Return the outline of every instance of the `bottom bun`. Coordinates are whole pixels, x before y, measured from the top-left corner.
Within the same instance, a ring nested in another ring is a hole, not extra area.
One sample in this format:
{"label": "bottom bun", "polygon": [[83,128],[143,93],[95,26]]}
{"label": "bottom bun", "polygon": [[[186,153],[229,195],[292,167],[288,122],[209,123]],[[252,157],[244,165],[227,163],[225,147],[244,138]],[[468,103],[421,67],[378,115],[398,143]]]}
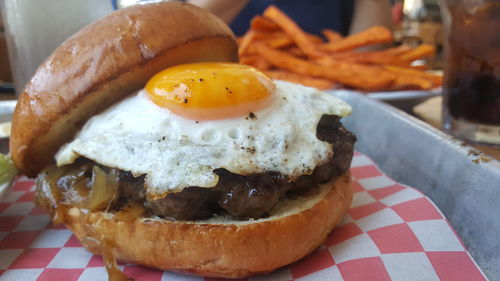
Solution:
{"label": "bottom bun", "polygon": [[94,254],[111,253],[116,259],[160,269],[178,271],[210,277],[238,278],[267,273],[298,260],[313,251],[325,241],[328,234],[340,220],[352,201],[351,176],[347,171],[333,182],[322,185],[316,193],[303,197],[282,200],[267,218],[238,221],[221,216],[201,221],[172,221],[155,218],[132,218],[128,220],[116,219],[112,213],[98,212],[86,213],[74,207],[67,210],[65,222],[86,248]]}

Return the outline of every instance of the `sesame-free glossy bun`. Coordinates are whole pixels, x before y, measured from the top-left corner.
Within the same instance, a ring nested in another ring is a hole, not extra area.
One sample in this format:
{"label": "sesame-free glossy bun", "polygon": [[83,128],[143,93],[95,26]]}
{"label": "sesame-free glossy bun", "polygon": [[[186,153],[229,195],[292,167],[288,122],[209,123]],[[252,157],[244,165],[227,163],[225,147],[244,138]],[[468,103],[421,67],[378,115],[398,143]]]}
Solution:
{"label": "sesame-free glossy bun", "polygon": [[269,217],[252,220],[240,221],[228,218],[222,218],[198,221],[176,221],[147,218],[132,218],[126,221],[116,219],[112,214],[104,212],[83,212],[75,207],[65,210],[64,222],[88,250],[96,254],[102,254],[101,246],[95,240],[110,241],[106,250],[117,259],[160,269],[178,271],[212,277],[238,278],[269,272],[298,260],[313,251],[325,241],[329,233],[339,222],[352,201],[351,176],[347,171],[335,181],[320,186],[317,193],[302,197],[280,201]]}
{"label": "sesame-free glossy bun", "polygon": [[156,73],[170,66],[185,63],[204,61],[237,61],[237,46],[233,33],[225,23],[207,11],[190,4],[177,2],[165,2],[156,4],[141,5],[117,11],[86,27],[68,39],[50,55],[38,69],[20,96],[13,118],[10,145],[11,157],[21,172],[31,177],[35,176],[50,162],[61,145],[69,141],[83,124],[92,116],[140,88]]}

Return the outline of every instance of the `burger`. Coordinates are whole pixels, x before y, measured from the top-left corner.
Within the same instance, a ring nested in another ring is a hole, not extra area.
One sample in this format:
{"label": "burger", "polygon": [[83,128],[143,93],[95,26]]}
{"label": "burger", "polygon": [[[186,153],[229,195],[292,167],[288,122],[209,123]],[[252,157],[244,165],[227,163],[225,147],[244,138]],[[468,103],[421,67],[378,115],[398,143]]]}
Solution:
{"label": "burger", "polygon": [[271,79],[254,68],[237,64],[237,45],[233,34],[223,22],[205,10],[179,1],[124,8],[88,26],[64,42],[39,68],[20,96],[13,118],[10,148],[13,161],[22,173],[37,178],[35,202],[49,212],[55,224],[64,223],[90,252],[103,256],[110,278],[118,280],[125,278],[116,266],[116,259],[165,270],[172,270],[212,277],[235,278],[266,273],[300,259],[319,246],[342,217],[352,200],[351,179],[348,170],[352,158],[355,136],[343,127],[340,120],[351,113],[351,107],[339,99],[314,89]]}

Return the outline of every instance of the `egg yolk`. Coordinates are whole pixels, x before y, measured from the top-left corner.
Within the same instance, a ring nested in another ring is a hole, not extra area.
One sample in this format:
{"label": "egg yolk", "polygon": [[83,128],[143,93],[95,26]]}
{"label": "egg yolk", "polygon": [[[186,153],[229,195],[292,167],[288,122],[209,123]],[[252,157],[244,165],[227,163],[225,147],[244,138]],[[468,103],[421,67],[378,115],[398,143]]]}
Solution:
{"label": "egg yolk", "polygon": [[165,108],[182,117],[195,120],[210,120],[232,118],[245,115],[260,109],[271,103],[275,88],[274,82],[263,73],[249,66],[230,63],[195,63],[175,66],[162,71],[150,79],[146,85],[146,90],[150,98],[156,105]]}

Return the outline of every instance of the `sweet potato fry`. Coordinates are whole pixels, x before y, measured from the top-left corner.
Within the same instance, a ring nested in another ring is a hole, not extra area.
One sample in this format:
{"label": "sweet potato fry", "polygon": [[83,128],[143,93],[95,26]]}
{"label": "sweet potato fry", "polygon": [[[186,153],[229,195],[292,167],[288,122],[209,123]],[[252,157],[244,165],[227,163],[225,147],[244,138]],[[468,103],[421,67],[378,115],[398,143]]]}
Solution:
{"label": "sweet potato fry", "polygon": [[325,43],[323,39],[321,37],[314,34],[312,34],[306,33],[306,35],[310,42],[316,45],[321,45]]}
{"label": "sweet potato fry", "polygon": [[283,49],[283,51],[293,56],[301,58],[307,58],[307,56],[301,49],[296,46],[293,46]]}
{"label": "sweet potato fry", "polygon": [[277,48],[277,49],[286,47],[290,46],[294,44],[292,40],[285,34],[282,32],[275,32],[264,38],[261,40],[264,42],[269,46],[273,48]]}
{"label": "sweet potato fry", "polygon": [[321,32],[328,42],[318,36],[305,32],[290,18],[273,5],[264,11],[264,15],[253,17],[250,30],[242,37],[238,38],[240,63],[250,65],[268,73],[271,77],[294,82],[322,89],[331,88],[338,83],[348,87],[369,91],[413,89],[429,89],[442,85],[442,77],[421,71],[427,69],[425,65],[414,66],[412,62],[434,53],[434,47],[427,45],[422,45],[412,50],[407,44],[378,51],[355,51],[360,47],[392,41],[392,33],[384,27],[376,26],[354,35],[345,37],[330,29],[326,29]]}
{"label": "sweet potato fry", "polygon": [[411,62],[420,59],[424,57],[433,56],[435,53],[435,47],[431,45],[423,44],[416,48],[406,53],[401,56],[401,60]]}
{"label": "sweet potato fry", "polygon": [[311,87],[324,90],[333,89],[336,87],[336,83],[330,81],[326,79],[316,78],[306,75],[298,74],[291,72],[283,70],[268,70],[263,72],[269,76],[274,79],[287,81],[300,84]]}
{"label": "sweet potato fry", "polygon": [[310,40],[310,36],[306,33],[291,19],[274,5],[270,5],[264,12],[264,16],[271,19],[296,43],[298,47],[302,49],[308,56],[313,58],[320,57],[323,55],[316,47],[316,45]]}
{"label": "sweet potato fry", "polygon": [[270,38],[288,38],[288,37],[285,33],[281,31],[267,32],[257,31],[253,31],[255,34],[254,38],[256,39],[254,40],[266,40]]}
{"label": "sweet potato fry", "polygon": [[253,41],[255,41],[256,32],[251,30],[247,32],[246,32],[244,36],[242,37],[241,42],[239,46],[238,52],[240,56],[244,54],[248,53],[248,50],[251,45]]}
{"label": "sweet potato fry", "polygon": [[371,55],[367,54],[364,55],[357,58],[356,62],[361,63],[372,64],[381,65],[385,64],[389,65],[393,65],[403,67],[409,67],[409,65],[405,62],[396,57],[386,56],[375,54]]}
{"label": "sweet potato fry", "polygon": [[252,40],[266,42],[266,44],[274,48],[279,48],[286,47],[292,45],[293,45],[293,41],[283,32],[282,31],[268,32],[253,31],[254,33]]}
{"label": "sweet potato fry", "polygon": [[332,58],[343,61],[356,63],[376,65],[394,65],[402,67],[410,67],[409,63],[400,59],[398,56],[389,55],[383,52],[351,52],[335,53],[331,55]]}
{"label": "sweet potato fry", "polygon": [[394,56],[400,56],[412,50],[411,49],[408,45],[401,45],[399,46],[389,48],[379,51],[381,53]]}
{"label": "sweet potato fry", "polygon": [[283,38],[274,38],[266,40],[266,42],[270,47],[278,49],[280,48],[287,47],[293,45],[293,42],[290,40],[292,39],[281,37]]}
{"label": "sweet potato fry", "polygon": [[323,78],[349,86],[367,90],[382,89],[391,83],[395,76],[381,69],[355,64],[348,64],[332,60],[326,56],[319,59],[325,60],[324,65],[319,65],[312,62],[294,57],[284,52],[273,49],[260,42],[256,42],[255,47],[258,54],[266,59],[273,65],[289,71],[305,75],[309,75],[315,77]]}
{"label": "sweet potato fry", "polygon": [[270,19],[263,16],[256,16],[251,20],[250,29],[256,31],[268,32],[272,32],[281,30],[279,26],[275,22]]}
{"label": "sweet potato fry", "polygon": [[258,54],[268,60],[271,64],[280,68],[288,70],[296,73],[318,77],[320,77],[323,70],[321,67],[310,62],[302,59],[297,58],[282,51],[276,50],[269,47],[262,43],[258,42],[254,45]]}
{"label": "sweet potato fry", "polygon": [[432,74],[422,71],[414,69],[408,68],[404,68],[388,65],[383,65],[384,69],[397,74],[403,74],[412,76],[417,77],[422,77],[432,82],[433,86],[437,87],[442,85],[442,76]]}
{"label": "sweet potato fry", "polygon": [[240,56],[239,61],[240,64],[250,65],[254,65],[254,64],[256,60],[259,56],[255,55],[247,55],[243,56]]}
{"label": "sweet potato fry", "polygon": [[352,50],[362,46],[365,46],[383,43],[392,42],[392,34],[389,30],[384,27],[379,26],[375,26],[366,30],[350,36],[336,42],[324,44],[320,49],[327,52],[338,52]]}
{"label": "sweet potato fry", "polygon": [[245,55],[247,56],[240,57],[240,59],[239,63],[248,65],[252,66],[261,70],[266,70],[271,69],[272,65],[270,63],[260,56],[256,55]]}
{"label": "sweet potato fry", "polygon": [[333,30],[329,29],[324,29],[323,28],[322,33],[328,41],[328,43],[332,43],[340,41],[343,37],[341,34]]}
{"label": "sweet potato fry", "polygon": [[403,73],[397,73],[396,77],[393,82],[391,86],[392,91],[393,90],[406,90],[417,89],[428,90],[433,88],[434,84],[429,80],[424,77]]}
{"label": "sweet potato fry", "polygon": [[260,57],[255,61],[254,66],[255,67],[261,70],[267,70],[272,68],[272,66],[268,61],[261,57]]}
{"label": "sweet potato fry", "polygon": [[378,66],[372,66],[354,63],[350,62],[348,63],[336,60],[329,57],[324,57],[316,60],[316,62],[321,65],[327,67],[335,74],[345,76],[345,81],[338,81],[344,84],[361,89],[373,91],[382,89],[393,81],[395,77],[395,75]]}

